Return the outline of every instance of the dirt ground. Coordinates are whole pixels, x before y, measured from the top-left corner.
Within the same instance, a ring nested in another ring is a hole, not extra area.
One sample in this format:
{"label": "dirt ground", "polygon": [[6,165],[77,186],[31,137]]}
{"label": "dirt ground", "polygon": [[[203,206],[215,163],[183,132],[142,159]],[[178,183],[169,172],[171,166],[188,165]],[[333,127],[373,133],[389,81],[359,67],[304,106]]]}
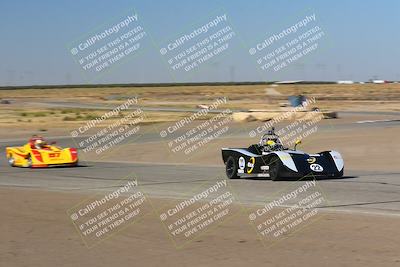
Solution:
{"label": "dirt ground", "polygon": [[[140,222],[131,225],[112,237],[91,248],[85,246],[67,214],[66,211],[85,197],[84,195],[72,193],[48,192],[29,189],[12,189],[2,187],[0,191],[1,211],[0,229],[2,230],[0,248],[0,266],[56,266],[61,264],[65,266],[223,266],[393,266],[400,266],[400,232],[398,231],[399,217],[387,217],[328,213],[319,220],[307,226],[297,233],[271,245],[262,243],[258,238],[245,215],[241,214],[223,222],[215,228],[196,238],[182,248],[177,249],[170,240],[158,217],[154,213],[147,216]],[[163,200],[151,199],[155,209],[162,204]]]}
{"label": "dirt ground", "polygon": [[[64,128],[62,127],[73,128],[86,121],[102,115],[105,110],[71,108],[65,107],[49,106],[48,103],[67,102],[108,105],[110,109],[119,105],[134,97],[138,97],[138,105],[143,107],[196,108],[201,104],[210,105],[218,98],[227,97],[227,102],[219,106],[220,109],[245,109],[280,110],[282,104],[288,105],[288,96],[302,94],[310,99],[315,98],[317,103],[312,103],[312,107],[318,107],[322,110],[335,111],[341,110],[386,111],[400,111],[400,84],[363,84],[345,85],[341,84],[289,85],[243,85],[221,86],[186,86],[166,87],[82,88],[26,89],[0,90],[0,100],[7,100],[10,104],[0,104],[0,126],[9,129],[17,128],[21,130],[46,132],[55,127]],[[177,120],[186,114],[182,112],[168,113],[148,112],[146,121],[166,121]],[[273,94],[268,93],[273,90]]]}

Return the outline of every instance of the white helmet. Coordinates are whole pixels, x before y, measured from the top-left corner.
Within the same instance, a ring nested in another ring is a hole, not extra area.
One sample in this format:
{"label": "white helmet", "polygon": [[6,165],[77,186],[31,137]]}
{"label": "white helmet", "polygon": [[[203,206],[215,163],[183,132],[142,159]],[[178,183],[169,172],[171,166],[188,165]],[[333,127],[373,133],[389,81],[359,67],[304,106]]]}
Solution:
{"label": "white helmet", "polygon": [[35,140],[34,144],[36,148],[36,149],[40,149],[44,146],[45,142],[41,139],[36,139],[38,140]]}

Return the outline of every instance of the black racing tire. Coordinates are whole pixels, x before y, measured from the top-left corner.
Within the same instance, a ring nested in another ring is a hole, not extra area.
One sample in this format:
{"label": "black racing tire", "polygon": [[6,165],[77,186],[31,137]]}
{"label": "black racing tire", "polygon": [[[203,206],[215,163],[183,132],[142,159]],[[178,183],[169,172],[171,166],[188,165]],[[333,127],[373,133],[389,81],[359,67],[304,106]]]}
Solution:
{"label": "black racing tire", "polygon": [[237,175],[238,169],[238,165],[236,160],[231,156],[229,156],[225,164],[226,168],[226,174],[229,179],[234,179],[241,178]]}
{"label": "black racing tire", "polygon": [[15,160],[12,154],[9,154],[7,157],[8,164],[12,167],[15,167]]}
{"label": "black racing tire", "polygon": [[[318,154],[322,155],[328,159],[335,167],[336,169],[336,165],[332,157],[329,152],[330,151],[323,151],[325,152],[321,152]],[[343,177],[344,173],[344,166],[341,171],[334,173],[333,177],[338,178]]]}
{"label": "black racing tire", "polygon": [[342,170],[334,175],[335,178],[338,178],[343,177],[344,172],[344,168],[342,168]]}
{"label": "black racing tire", "polygon": [[282,164],[282,163],[278,156],[271,156],[269,162],[269,171],[270,177],[272,181],[277,181],[281,179],[280,174],[281,176]]}

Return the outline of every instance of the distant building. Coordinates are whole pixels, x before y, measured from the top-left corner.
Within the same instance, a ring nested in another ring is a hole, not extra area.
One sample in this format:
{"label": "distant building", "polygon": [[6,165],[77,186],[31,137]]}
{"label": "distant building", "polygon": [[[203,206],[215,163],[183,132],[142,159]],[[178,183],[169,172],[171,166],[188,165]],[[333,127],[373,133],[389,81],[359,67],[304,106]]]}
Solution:
{"label": "distant building", "polygon": [[377,84],[383,84],[388,82],[384,80],[383,80],[372,80],[372,83]]}

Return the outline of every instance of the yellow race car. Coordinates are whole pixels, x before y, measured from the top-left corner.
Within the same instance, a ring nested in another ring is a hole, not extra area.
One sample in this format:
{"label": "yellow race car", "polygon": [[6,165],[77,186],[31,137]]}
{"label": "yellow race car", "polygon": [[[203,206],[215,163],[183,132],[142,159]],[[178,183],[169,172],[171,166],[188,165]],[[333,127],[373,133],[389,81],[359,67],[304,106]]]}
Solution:
{"label": "yellow race car", "polygon": [[24,146],[18,147],[6,147],[6,154],[9,165],[13,167],[25,167],[32,168],[58,166],[76,166],[78,163],[78,154],[76,148],[65,148],[63,149],[52,144],[47,144],[43,138],[39,136],[33,136]]}

